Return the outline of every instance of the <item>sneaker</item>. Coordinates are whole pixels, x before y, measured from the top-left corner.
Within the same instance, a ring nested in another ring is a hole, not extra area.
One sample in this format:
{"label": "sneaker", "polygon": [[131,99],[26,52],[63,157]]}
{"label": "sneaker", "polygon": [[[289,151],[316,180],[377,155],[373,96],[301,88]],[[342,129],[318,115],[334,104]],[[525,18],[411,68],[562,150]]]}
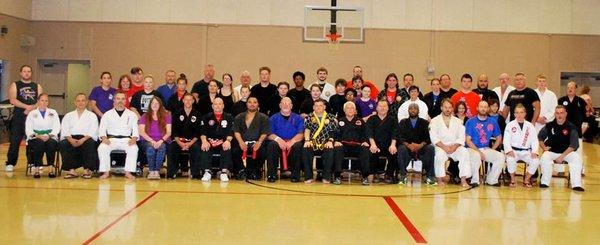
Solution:
{"label": "sneaker", "polygon": [[572,190],[582,192],[586,191],[584,189],[584,188],[577,186],[579,187],[573,187]]}
{"label": "sneaker", "polygon": [[425,179],[425,183],[430,186],[435,186],[439,185],[437,183],[437,181],[435,181],[435,180],[428,177]]}
{"label": "sneaker", "polygon": [[409,182],[408,181],[406,176],[401,176],[399,179],[399,180],[398,184],[401,185],[405,185]]}
{"label": "sneaker", "polygon": [[207,171],[208,172],[205,172],[201,180],[201,181],[205,182],[209,182],[210,181],[212,177],[211,173]]}
{"label": "sneaker", "polygon": [[360,183],[364,186],[366,186],[370,185],[370,183],[368,179],[369,178],[363,178],[362,183]]}
{"label": "sneaker", "polygon": [[335,185],[341,185],[342,183],[342,181],[340,177],[335,177],[333,183]]}
{"label": "sneaker", "polygon": [[540,186],[538,187],[543,188],[549,188],[549,185],[544,184],[540,184]]}
{"label": "sneaker", "polygon": [[12,165],[6,165],[5,168],[5,172],[13,172],[14,170],[14,166]]}
{"label": "sneaker", "polygon": [[229,180],[229,178],[227,174],[225,173],[221,173],[220,176],[220,181],[223,182],[228,182]]}

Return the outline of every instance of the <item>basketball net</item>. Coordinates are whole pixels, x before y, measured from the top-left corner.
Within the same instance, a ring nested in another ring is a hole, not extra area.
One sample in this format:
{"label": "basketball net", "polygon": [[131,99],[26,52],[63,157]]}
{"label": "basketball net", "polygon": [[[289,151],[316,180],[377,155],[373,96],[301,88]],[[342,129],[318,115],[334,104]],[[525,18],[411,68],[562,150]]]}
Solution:
{"label": "basketball net", "polygon": [[328,42],[330,51],[337,51],[339,48],[340,41],[342,36],[336,33],[332,33],[325,36]]}

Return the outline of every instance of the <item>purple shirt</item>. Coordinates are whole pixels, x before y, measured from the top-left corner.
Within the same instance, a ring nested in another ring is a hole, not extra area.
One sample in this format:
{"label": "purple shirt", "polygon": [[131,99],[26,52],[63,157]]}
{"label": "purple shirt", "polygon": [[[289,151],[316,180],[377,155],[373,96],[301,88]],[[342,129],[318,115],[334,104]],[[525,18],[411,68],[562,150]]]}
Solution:
{"label": "purple shirt", "polygon": [[96,101],[96,105],[102,113],[104,113],[109,110],[113,108],[113,98],[117,90],[111,86],[108,90],[104,90],[101,86],[96,86],[98,87],[94,87],[88,99]]}
{"label": "purple shirt", "polygon": [[375,100],[371,99],[365,102],[359,98],[355,100],[356,105],[361,108],[360,109],[361,115],[358,116],[363,117],[371,115],[376,109],[377,103]]}
{"label": "purple shirt", "polygon": [[[161,132],[158,121],[152,120],[149,127],[150,127],[149,131],[147,131],[149,136],[155,141],[157,141],[161,140],[164,135]],[[140,125],[144,125],[148,127],[146,120],[146,114],[143,114],[140,119],[138,124]],[[171,124],[172,120],[170,114],[166,114],[164,119],[166,124]]]}

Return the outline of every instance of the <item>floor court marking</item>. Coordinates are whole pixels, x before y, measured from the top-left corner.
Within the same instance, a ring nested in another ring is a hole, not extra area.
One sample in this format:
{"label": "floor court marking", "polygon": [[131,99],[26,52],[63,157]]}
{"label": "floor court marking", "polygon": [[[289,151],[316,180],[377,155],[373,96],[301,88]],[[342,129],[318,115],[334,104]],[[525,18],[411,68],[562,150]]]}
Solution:
{"label": "floor court marking", "polygon": [[113,226],[116,224],[132,212],[134,211],[145,203],[151,198],[155,196],[158,192],[159,191],[155,191],[143,199],[135,206],[120,216],[115,220],[93,235],[88,239],[81,244],[85,245],[90,244]]}
{"label": "floor court marking", "polygon": [[412,237],[416,243],[428,243],[418,230],[412,223],[399,207],[393,200],[391,197],[387,196],[382,198],[386,201],[386,202],[395,215],[399,220]]}

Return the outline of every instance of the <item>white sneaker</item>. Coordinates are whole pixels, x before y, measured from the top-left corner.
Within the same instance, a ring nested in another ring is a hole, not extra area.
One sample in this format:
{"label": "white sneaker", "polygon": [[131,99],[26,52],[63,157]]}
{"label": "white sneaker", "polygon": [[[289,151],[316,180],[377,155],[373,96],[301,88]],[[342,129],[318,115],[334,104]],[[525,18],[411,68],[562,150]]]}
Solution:
{"label": "white sneaker", "polygon": [[205,172],[201,180],[201,181],[206,182],[210,182],[211,178],[212,178],[212,176],[210,172]]}
{"label": "white sneaker", "polygon": [[221,182],[228,182],[229,180],[228,175],[226,173],[222,173],[221,172],[220,177]]}
{"label": "white sneaker", "polygon": [[12,165],[6,165],[5,170],[5,172],[13,172],[14,170],[14,166]]}

